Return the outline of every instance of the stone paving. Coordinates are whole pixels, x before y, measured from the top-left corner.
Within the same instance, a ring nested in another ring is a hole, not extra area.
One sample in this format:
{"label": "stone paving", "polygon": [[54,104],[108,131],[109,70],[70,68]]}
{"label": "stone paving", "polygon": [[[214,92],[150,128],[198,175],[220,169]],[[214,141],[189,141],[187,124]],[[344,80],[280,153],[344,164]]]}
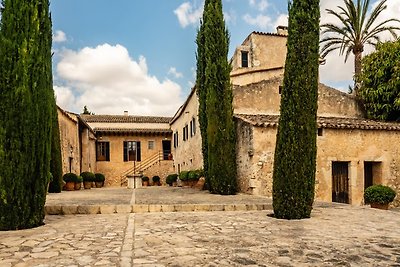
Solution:
{"label": "stone paving", "polygon": [[[42,266],[166,266],[400,266],[400,213],[395,211],[385,211],[362,207],[353,207],[348,205],[327,203],[316,203],[311,219],[290,221],[274,219],[268,216],[271,210],[237,211],[168,212],[127,213],[76,215],[61,216],[57,215],[46,216],[46,224],[40,228],[18,231],[0,232],[0,266]],[[139,193],[132,189],[129,203],[138,201]],[[169,191],[168,199],[174,198],[173,191]],[[146,193],[155,194],[162,188]],[[188,205],[192,205],[193,200],[187,200]],[[177,196],[186,191],[178,191]]]}

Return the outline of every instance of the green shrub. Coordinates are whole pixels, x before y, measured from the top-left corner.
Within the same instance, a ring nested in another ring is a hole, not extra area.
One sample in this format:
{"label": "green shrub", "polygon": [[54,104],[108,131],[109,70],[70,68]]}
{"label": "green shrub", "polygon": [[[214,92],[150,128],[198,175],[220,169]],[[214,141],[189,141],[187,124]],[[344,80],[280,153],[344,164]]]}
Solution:
{"label": "green shrub", "polygon": [[90,172],[82,172],[81,175],[82,177],[84,182],[93,182],[95,181],[95,177],[94,173]]}
{"label": "green shrub", "polygon": [[396,192],[391,188],[387,186],[381,185],[374,185],[367,188],[364,193],[364,200],[366,204],[372,203],[387,204],[393,201],[396,196]]}
{"label": "green shrub", "polygon": [[149,177],[145,176],[144,176],[140,179],[142,179],[142,182],[148,182],[149,181]]}
{"label": "green shrub", "polygon": [[157,183],[160,182],[160,177],[158,176],[153,176],[152,179],[153,183]]}
{"label": "green shrub", "polygon": [[192,171],[189,171],[188,176],[188,180],[191,181],[195,181],[199,180],[200,176],[198,171],[196,170]]}
{"label": "green shrub", "polygon": [[78,176],[76,174],[72,173],[67,173],[63,175],[63,179],[66,183],[69,182],[77,182],[78,180]]}
{"label": "green shrub", "polygon": [[181,171],[179,175],[179,179],[182,181],[188,181],[189,177],[188,176],[189,172],[187,171]]}
{"label": "green shrub", "polygon": [[83,180],[82,176],[78,175],[80,176],[77,176],[77,181],[75,182],[79,183],[82,183],[83,181]]}
{"label": "green shrub", "polygon": [[95,182],[103,182],[105,181],[105,177],[104,174],[100,173],[96,173],[95,176]]}
{"label": "green shrub", "polygon": [[171,185],[175,182],[177,181],[178,175],[176,174],[171,174],[167,176],[166,181],[167,184]]}

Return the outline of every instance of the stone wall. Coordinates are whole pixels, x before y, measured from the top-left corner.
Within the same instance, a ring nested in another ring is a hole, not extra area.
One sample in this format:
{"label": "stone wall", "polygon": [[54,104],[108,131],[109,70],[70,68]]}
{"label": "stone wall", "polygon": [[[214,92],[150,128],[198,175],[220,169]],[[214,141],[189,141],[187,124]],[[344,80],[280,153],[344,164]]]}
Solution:
{"label": "stone wall", "polygon": [[[332,161],[349,162],[349,198],[351,205],[363,205],[364,181],[364,162],[375,162],[380,169],[374,171],[374,184],[380,183],[388,185],[395,189],[398,195],[394,203],[395,207],[400,205],[400,141],[400,132],[396,131],[376,130],[344,129],[328,129],[324,128],[321,136],[317,137],[316,200],[332,202]],[[273,127],[256,127],[239,120],[237,125],[238,141],[237,159],[238,163],[238,179],[241,192],[272,197],[272,184],[273,164],[277,129]],[[247,153],[252,147],[252,153]]]}
{"label": "stone wall", "polygon": [[73,114],[70,114],[58,108],[58,115],[60,135],[61,148],[62,162],[62,166],[63,174],[71,172],[80,175],[80,150],[79,141],[78,120],[77,116]]}
{"label": "stone wall", "polygon": [[[178,133],[178,144],[175,148],[173,142],[173,154],[175,170],[176,173],[183,171],[199,169],[203,167],[203,161],[201,145],[201,135],[198,117],[198,105],[199,107],[198,98],[196,93],[193,89],[192,91],[182,108],[176,115],[172,121],[171,128],[173,135]],[[187,125],[188,127],[188,138],[185,142],[183,139],[183,128]],[[190,123],[194,118],[195,124],[195,130],[194,134],[191,134]]]}
{"label": "stone wall", "polygon": [[[281,97],[280,90],[284,90],[281,86],[283,83],[283,75],[256,83],[243,86],[234,86],[234,95],[233,106],[236,114],[279,114]],[[362,117],[363,113],[362,109],[353,96],[329,87],[323,84],[319,84],[318,109],[318,115],[321,116],[346,117]]]}

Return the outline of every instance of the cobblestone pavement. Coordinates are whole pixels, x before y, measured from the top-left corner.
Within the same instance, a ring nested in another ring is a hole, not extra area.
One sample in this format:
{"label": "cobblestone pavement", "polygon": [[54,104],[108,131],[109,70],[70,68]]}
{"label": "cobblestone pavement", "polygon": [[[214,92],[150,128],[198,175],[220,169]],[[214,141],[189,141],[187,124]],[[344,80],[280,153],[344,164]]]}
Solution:
{"label": "cobblestone pavement", "polygon": [[[38,266],[42,267],[61,266],[122,266],[302,266],[400,266],[400,215],[398,211],[385,211],[362,207],[353,207],[348,205],[325,203],[317,203],[310,219],[293,221],[279,220],[266,216],[272,211],[235,211],[169,212],[129,213],[87,215],[47,216],[45,225],[38,228],[19,231],[0,232],[0,267],[17,266]],[[127,199],[134,200],[134,191],[130,191],[132,196],[127,195]],[[175,196],[171,194],[168,199]]]}

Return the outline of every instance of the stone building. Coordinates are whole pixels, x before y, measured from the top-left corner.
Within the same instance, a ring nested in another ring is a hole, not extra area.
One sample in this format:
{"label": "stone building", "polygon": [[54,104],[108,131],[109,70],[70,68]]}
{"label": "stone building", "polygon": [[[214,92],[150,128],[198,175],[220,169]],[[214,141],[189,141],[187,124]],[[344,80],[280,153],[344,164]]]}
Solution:
{"label": "stone building", "polygon": [[[388,184],[400,194],[400,142],[396,141],[400,139],[400,124],[377,122],[364,119],[363,111],[354,97],[319,83],[318,112],[318,123],[316,193],[316,200],[349,203],[357,205],[363,204],[363,195],[365,187],[375,184]],[[237,129],[237,162],[239,187],[241,192],[272,197],[272,174],[276,137],[277,124],[279,119],[280,101],[286,52],[287,30],[278,26],[278,33],[268,33],[252,32],[236,50],[231,61],[232,65],[231,79],[233,86],[233,104]],[[184,141],[183,147],[173,148],[174,162],[185,165],[179,170],[196,169],[202,163],[201,144],[201,136]],[[197,96],[193,89],[187,100],[175,116],[171,125],[174,129],[174,134],[180,136],[185,130],[184,126],[189,120],[184,118],[184,114],[189,114],[189,118],[197,118]],[[195,165],[188,165],[188,160]],[[400,201],[396,200],[395,204],[399,205]]]}
{"label": "stone building", "polygon": [[127,112],[123,115],[82,115],[80,116],[93,130],[96,134],[97,139],[96,144],[96,171],[105,174],[106,178],[106,185],[111,186],[123,186],[127,184],[127,176],[137,174],[142,174],[151,178],[156,175],[160,176],[162,180],[169,174],[174,172],[171,150],[171,142],[172,132],[169,125],[171,118],[167,117],[129,116]]}
{"label": "stone building", "polygon": [[59,107],[57,107],[60,135],[61,147],[63,174],[71,172],[79,175],[81,172],[88,171],[94,172],[96,168],[95,143],[96,137],[94,132],[79,115],[69,112],[63,110]]}

